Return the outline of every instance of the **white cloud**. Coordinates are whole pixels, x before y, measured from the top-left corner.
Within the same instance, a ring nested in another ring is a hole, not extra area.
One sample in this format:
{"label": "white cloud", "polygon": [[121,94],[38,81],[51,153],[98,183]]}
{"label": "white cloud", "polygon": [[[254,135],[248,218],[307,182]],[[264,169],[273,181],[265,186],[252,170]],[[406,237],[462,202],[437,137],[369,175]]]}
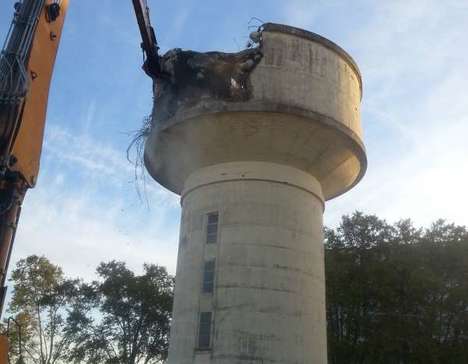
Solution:
{"label": "white cloud", "polygon": [[378,4],[368,25],[350,35],[349,41],[356,53],[364,78],[363,123],[368,147],[369,165],[367,175],[358,187],[347,194],[329,203],[325,221],[334,225],[341,215],[357,209],[373,213],[393,221],[410,216],[416,223],[426,226],[439,217],[461,224],[468,224],[468,216],[464,211],[468,201],[464,186],[468,185],[468,144],[465,137],[468,133],[468,106],[465,95],[466,82],[468,78],[468,50],[461,47],[468,29],[465,19],[468,3],[459,1],[442,2],[428,1],[395,1]]}
{"label": "white cloud", "polygon": [[[468,8],[468,1],[400,0],[382,2],[362,1],[311,2],[304,0],[285,1],[282,15],[290,24],[310,29],[317,20],[334,24],[361,68],[364,80],[363,122],[369,159],[368,173],[360,184],[350,192],[328,203],[325,219],[326,224],[335,224],[341,215],[359,209],[392,220],[409,217],[423,226],[440,217],[468,225],[465,208],[468,204],[468,195],[464,191],[468,182],[468,144],[465,139],[468,134],[468,107],[465,90],[468,77],[468,51],[463,48],[468,26],[465,21]],[[134,186],[134,169],[125,159],[125,151],[101,142],[89,134],[85,124],[82,134],[75,135],[69,130],[56,127],[49,128],[44,149],[44,162],[37,188],[29,192],[25,202],[12,261],[30,254],[43,254],[62,266],[70,276],[92,277],[98,262],[113,259],[125,260],[133,269],[139,269],[144,261],[154,262],[168,266],[171,272],[175,272],[179,209],[177,197],[163,189],[150,179],[145,183],[150,209],[138,200]],[[369,12],[367,21],[356,27],[341,27],[332,10],[344,12],[352,7],[358,7]],[[163,43],[170,44],[178,38],[188,19],[189,11],[182,9]],[[90,126],[96,121],[96,104],[91,102],[81,119]]]}
{"label": "white cloud", "polygon": [[171,272],[175,272],[175,252],[177,241],[176,231],[168,231],[153,217],[158,217],[156,213],[148,214],[148,227],[142,230],[125,232],[120,229],[117,219],[120,209],[119,200],[113,209],[101,208],[97,205],[87,196],[72,196],[56,198],[50,190],[42,190],[30,194],[26,202],[16,243],[14,256],[19,258],[32,254],[44,255],[54,262],[60,264],[68,275],[89,278],[94,276],[95,269],[99,262],[114,259],[126,261],[131,268],[139,270],[144,262],[161,264],[168,267]]}
{"label": "white cloud", "polygon": [[[37,188],[29,191],[25,201],[12,259],[12,265],[18,259],[31,254],[45,255],[53,262],[62,266],[68,275],[76,277],[93,278],[96,266],[101,262],[113,259],[126,261],[131,269],[140,270],[144,262],[161,264],[168,267],[169,271],[175,273],[175,268],[178,233],[178,200],[176,196],[160,187],[153,181],[148,181],[146,196],[151,207],[147,207],[143,201],[139,201],[133,181],[134,170],[125,158],[125,153],[109,145],[103,145],[86,134],[74,136],[64,129],[52,127],[48,133],[44,150],[44,167]],[[102,193],[101,185],[104,186],[105,194]]]}
{"label": "white cloud", "polygon": [[191,15],[191,10],[189,6],[185,6],[185,7],[179,10],[173,17],[171,23],[171,27],[163,32],[157,34],[158,40],[160,44],[163,53],[168,50],[177,47],[177,43],[182,34],[188,30],[186,25],[189,19],[190,13]]}
{"label": "white cloud", "polygon": [[292,0],[287,2],[287,4],[284,8],[284,16],[288,24],[293,26],[300,27],[309,28],[313,24],[317,17],[317,4],[313,5],[309,0]]}

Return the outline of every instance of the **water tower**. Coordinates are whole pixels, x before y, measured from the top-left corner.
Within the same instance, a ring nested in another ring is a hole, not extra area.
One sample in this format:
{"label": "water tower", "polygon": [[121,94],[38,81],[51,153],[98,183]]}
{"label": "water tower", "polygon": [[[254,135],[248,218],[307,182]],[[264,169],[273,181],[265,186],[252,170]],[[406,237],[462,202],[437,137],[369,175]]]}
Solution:
{"label": "water tower", "polygon": [[162,185],[181,196],[182,213],[169,358],[169,364],[234,364],[241,363],[322,364],[327,362],[324,260],[322,225],[324,201],[343,194],[359,182],[366,170],[366,156],[360,123],[361,77],[356,63],[343,49],[319,35],[289,26],[267,23],[252,35],[255,46],[235,54],[215,52],[200,53],[175,49],[163,56],[163,71],[167,74],[156,85],[152,130],[145,145],[145,164],[151,175]]}

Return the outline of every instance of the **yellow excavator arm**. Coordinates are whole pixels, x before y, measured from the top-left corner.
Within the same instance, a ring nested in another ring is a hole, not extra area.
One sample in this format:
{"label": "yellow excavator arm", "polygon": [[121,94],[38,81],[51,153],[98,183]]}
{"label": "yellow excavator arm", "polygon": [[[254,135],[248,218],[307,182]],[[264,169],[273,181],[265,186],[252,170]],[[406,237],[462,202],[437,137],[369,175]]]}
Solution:
{"label": "yellow excavator arm", "polygon": [[[0,316],[2,311],[6,293],[5,281],[13,244],[22,204],[27,189],[34,187],[37,179],[43,140],[50,83],[56,56],[68,5],[68,0],[27,0],[16,3],[14,17],[0,60],[0,283]],[[6,364],[8,360],[8,337],[3,334],[0,338],[0,364]]]}
{"label": "yellow excavator arm", "polygon": [[[0,315],[1,315],[6,294],[5,280],[23,200],[28,189],[34,187],[38,177],[45,125],[49,91],[56,56],[68,7],[68,0],[23,0],[16,3],[13,21],[0,57]],[[150,77],[155,78],[160,76],[160,62],[155,34],[149,19],[149,11],[146,0],[132,0],[142,39],[141,45],[146,57],[143,68]],[[8,339],[4,334],[0,339],[0,364],[6,364],[8,359]]]}
{"label": "yellow excavator arm", "polygon": [[40,157],[42,148],[49,91],[54,65],[64,23],[66,12],[68,8],[68,0],[60,0],[57,17],[53,21],[49,13],[50,7],[57,2],[53,0],[47,0],[40,14],[35,35],[33,39],[27,70],[31,80],[29,89],[26,95],[19,129],[12,146],[11,154],[16,162],[11,167],[11,171],[19,173],[30,187],[34,187],[39,171]]}
{"label": "yellow excavator arm", "polygon": [[15,4],[15,15],[0,60],[0,272],[1,286],[0,309],[2,308],[6,289],[4,288],[8,264],[22,201],[28,188],[34,187],[38,175],[45,123],[48,97],[52,73],[68,5],[68,0],[24,0]]}

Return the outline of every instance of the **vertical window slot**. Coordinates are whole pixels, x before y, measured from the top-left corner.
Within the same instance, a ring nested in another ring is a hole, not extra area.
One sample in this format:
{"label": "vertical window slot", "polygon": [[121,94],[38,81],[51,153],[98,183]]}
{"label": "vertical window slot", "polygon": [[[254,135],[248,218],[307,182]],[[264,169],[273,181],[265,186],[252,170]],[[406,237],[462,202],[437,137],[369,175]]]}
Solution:
{"label": "vertical window slot", "polygon": [[213,293],[214,288],[215,272],[215,259],[208,261],[204,263],[203,281],[202,292],[205,293]]}
{"label": "vertical window slot", "polygon": [[218,238],[218,230],[219,216],[218,212],[213,212],[215,213],[209,213],[207,216],[206,237],[206,242],[209,243],[216,243]]}
{"label": "vertical window slot", "polygon": [[212,316],[212,312],[201,312],[200,315],[199,328],[198,345],[198,349],[206,350],[211,348],[211,336]]}

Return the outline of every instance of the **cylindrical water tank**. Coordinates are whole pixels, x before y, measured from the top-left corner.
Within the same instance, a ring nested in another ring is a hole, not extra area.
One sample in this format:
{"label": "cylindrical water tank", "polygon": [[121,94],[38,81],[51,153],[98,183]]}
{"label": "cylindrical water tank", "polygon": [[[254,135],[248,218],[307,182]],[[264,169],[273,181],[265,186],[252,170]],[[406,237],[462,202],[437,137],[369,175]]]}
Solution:
{"label": "cylindrical water tank", "polygon": [[324,201],[346,192],[362,178],[367,164],[360,123],[361,77],[356,64],[346,52],[330,41],[313,33],[279,24],[264,24],[256,36],[258,47],[235,54],[207,53],[174,50],[163,56],[163,68],[168,75],[158,83],[152,129],[145,146],[145,164],[151,175],[164,186],[181,195],[182,216],[169,356],[169,364],[234,364],[241,363],[322,364],[327,363],[325,307],[325,287],[322,226]]}

